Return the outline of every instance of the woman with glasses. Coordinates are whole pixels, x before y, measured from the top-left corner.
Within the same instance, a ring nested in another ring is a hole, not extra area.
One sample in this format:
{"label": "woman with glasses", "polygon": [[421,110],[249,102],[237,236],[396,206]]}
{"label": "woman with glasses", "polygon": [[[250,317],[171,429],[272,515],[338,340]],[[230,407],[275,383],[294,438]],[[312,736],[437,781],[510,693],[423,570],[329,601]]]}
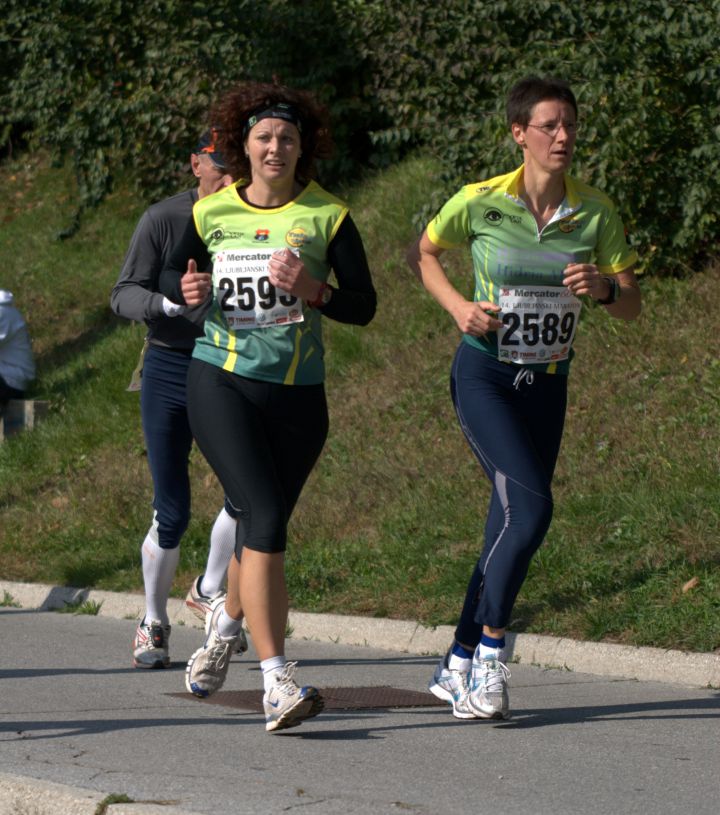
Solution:
{"label": "woman with glasses", "polygon": [[[191,656],[186,671],[186,688],[198,697],[208,697],[223,685],[245,616],[263,675],[266,729],[271,732],[293,727],[322,711],[323,700],[315,687],[295,683],[295,663],[284,658],[288,600],[284,569],[288,522],[303,487],[323,447],[328,430],[322,324],[327,319],[363,326],[375,316],[376,297],[361,238],[344,203],[313,181],[315,160],[328,156],[331,146],[326,111],[310,94],[277,85],[250,82],[233,88],[220,100],[211,119],[218,124],[218,146],[236,183],[197,202],[184,237],[161,274],[161,286],[172,301],[194,306],[213,298],[188,371],[188,415],[195,440],[219,479],[237,517],[235,552],[228,571],[227,596],[214,599],[207,614],[205,643]],[[198,273],[212,261],[212,274]],[[327,281],[333,272],[335,286]]]}
{"label": "woman with glasses", "polygon": [[[569,84],[552,78],[526,77],[510,89],[506,109],[511,135],[523,154],[523,164],[510,173],[465,186],[443,206],[408,254],[408,261],[425,288],[454,319],[463,335],[451,371],[451,394],[461,428],[492,485],[492,491],[484,531],[484,547],[469,582],[453,644],[438,665],[428,690],[452,704],[456,718],[510,718],[504,633],[531,559],[549,529],[553,508],[551,484],[562,435],[573,340],[583,298],[602,304],[612,317],[630,321],[641,313],[641,297],[633,270],[638,256],[627,244],[622,223],[612,202],[602,193],[568,174],[577,135],[577,103]],[[468,242],[474,269],[474,299],[467,300],[449,281],[441,263],[443,251]]]}

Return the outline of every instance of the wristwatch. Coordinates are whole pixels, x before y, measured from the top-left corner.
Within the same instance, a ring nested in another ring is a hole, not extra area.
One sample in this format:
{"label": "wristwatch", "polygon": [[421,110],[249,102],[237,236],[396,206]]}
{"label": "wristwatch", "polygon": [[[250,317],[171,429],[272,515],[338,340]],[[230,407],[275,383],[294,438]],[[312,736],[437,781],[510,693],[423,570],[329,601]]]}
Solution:
{"label": "wristwatch", "polygon": [[608,282],[610,289],[608,297],[601,299],[597,299],[596,302],[603,305],[609,305],[614,303],[620,298],[620,287],[616,277],[605,276],[603,279]]}
{"label": "wristwatch", "polygon": [[317,295],[315,299],[311,301],[308,301],[308,306],[315,308],[321,308],[329,303],[332,297],[333,289],[327,283],[323,282],[321,285]]}

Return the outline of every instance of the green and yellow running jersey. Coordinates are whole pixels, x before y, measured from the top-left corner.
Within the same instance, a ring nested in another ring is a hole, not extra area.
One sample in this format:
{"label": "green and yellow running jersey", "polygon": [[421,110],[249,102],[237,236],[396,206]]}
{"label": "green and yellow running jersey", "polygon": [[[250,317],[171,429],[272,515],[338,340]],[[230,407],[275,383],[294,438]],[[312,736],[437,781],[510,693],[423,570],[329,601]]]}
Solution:
{"label": "green and yellow running jersey", "polygon": [[[501,293],[525,287],[535,292],[541,287],[552,287],[557,292],[562,285],[564,268],[570,263],[595,263],[603,274],[615,274],[632,266],[637,260],[636,253],[628,246],[623,225],[614,205],[605,194],[565,174],[565,198],[549,223],[541,231],[519,194],[523,170],[522,166],[511,173],[465,186],[445,204],[427,228],[428,237],[437,246],[447,250],[469,240],[474,271],[474,300],[500,303]],[[493,331],[485,337],[463,336],[466,342],[494,356],[498,355],[498,336]],[[534,369],[561,373],[568,372],[570,357],[561,361],[532,364]]]}
{"label": "green and yellow running jersey", "polygon": [[295,298],[272,287],[265,273],[273,251],[288,248],[296,253],[314,278],[325,282],[330,272],[326,250],[348,211],[346,205],[312,181],[297,197],[282,207],[267,209],[254,207],[243,201],[235,184],[199,200],[193,210],[195,225],[213,260],[213,303],[205,321],[204,335],[197,340],[194,356],[245,377],[287,384],[317,384],[325,379],[321,313]]}

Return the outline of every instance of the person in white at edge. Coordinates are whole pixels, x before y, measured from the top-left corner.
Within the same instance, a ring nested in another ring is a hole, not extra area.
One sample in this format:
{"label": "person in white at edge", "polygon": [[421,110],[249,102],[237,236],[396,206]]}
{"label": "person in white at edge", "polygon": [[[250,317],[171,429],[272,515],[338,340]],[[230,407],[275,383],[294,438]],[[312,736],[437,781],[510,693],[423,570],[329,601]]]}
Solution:
{"label": "person in white at edge", "polygon": [[0,288],[0,416],[2,416],[8,401],[12,399],[24,399],[27,387],[35,378],[35,366],[28,328],[20,312],[14,304],[14,295],[9,291]]}

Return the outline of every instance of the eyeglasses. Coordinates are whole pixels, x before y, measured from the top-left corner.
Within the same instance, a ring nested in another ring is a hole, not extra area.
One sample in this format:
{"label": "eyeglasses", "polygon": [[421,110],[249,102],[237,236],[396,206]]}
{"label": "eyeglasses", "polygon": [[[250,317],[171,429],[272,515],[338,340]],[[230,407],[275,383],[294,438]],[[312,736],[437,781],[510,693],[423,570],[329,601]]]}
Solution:
{"label": "eyeglasses", "polygon": [[554,138],[559,132],[561,128],[564,128],[567,135],[572,136],[576,135],[578,128],[577,123],[563,122],[558,123],[540,125],[528,124],[527,126],[540,130],[547,135]]}

